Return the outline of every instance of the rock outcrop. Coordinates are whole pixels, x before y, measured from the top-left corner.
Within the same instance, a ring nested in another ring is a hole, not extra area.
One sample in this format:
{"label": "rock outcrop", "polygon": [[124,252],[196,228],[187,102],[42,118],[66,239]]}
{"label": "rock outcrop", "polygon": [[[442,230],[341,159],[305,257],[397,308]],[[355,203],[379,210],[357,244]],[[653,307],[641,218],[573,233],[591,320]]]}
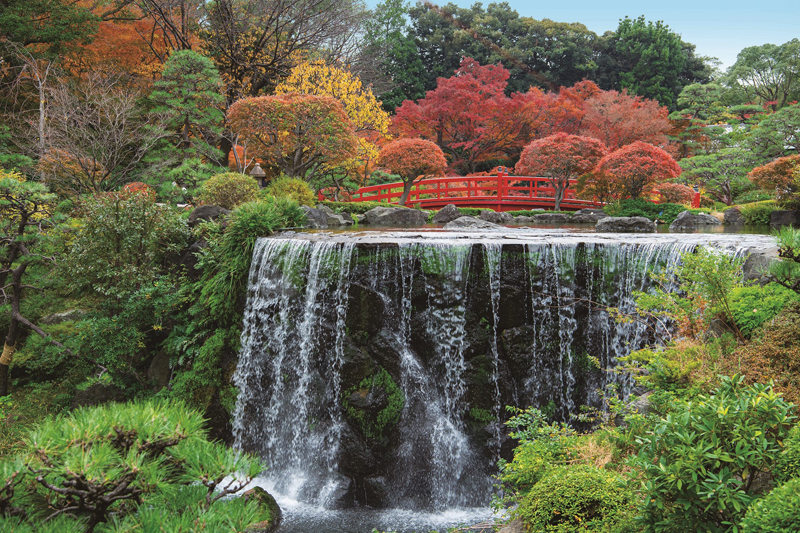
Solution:
{"label": "rock outcrop", "polygon": [[596,225],[596,232],[621,233],[652,233],[656,232],[656,223],[645,217],[636,216],[634,217],[607,217],[599,220]]}
{"label": "rock outcrop", "polygon": [[397,226],[414,225],[422,225],[427,223],[428,216],[426,212],[420,210],[401,207],[384,207],[380,206],[372,209],[366,213],[368,223],[372,225]]}

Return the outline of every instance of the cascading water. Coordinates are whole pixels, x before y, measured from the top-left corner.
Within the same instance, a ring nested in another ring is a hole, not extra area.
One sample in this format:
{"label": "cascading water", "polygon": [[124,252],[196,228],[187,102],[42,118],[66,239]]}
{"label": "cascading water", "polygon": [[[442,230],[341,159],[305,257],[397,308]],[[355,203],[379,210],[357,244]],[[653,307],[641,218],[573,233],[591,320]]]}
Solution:
{"label": "cascading water", "polygon": [[239,390],[233,430],[238,448],[261,454],[269,466],[266,476],[273,491],[328,508],[365,506],[437,510],[488,505],[495,462],[500,454],[507,455],[512,445],[503,431],[504,405],[540,406],[565,421],[583,405],[602,407],[599,392],[612,386],[627,395],[631,378],[611,371],[619,357],[654,340],[660,333],[655,325],[637,321],[616,324],[608,309],[633,312],[632,291],[647,289],[647,270],[672,269],[681,254],[705,242],[735,251],[744,245],[771,246],[770,238],[750,236],[748,243],[735,236],[625,236],[624,242],[615,237],[514,232],[491,235],[414,232],[410,233],[292,234],[259,240],[254,254],[239,362],[234,381]]}

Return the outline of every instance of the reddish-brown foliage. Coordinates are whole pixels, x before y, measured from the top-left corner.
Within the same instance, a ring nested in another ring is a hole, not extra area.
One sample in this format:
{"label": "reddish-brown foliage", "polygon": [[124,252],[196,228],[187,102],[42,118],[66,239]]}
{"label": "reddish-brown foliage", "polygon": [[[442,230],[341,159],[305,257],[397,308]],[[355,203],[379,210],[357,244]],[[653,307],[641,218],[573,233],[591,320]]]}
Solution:
{"label": "reddish-brown foliage", "polygon": [[575,179],[592,170],[607,153],[606,147],[598,140],[588,137],[584,137],[563,133],[559,133],[531,142],[523,151],[520,159],[516,166],[515,171],[518,175],[547,176],[551,185],[555,190],[555,209],[558,210],[565,190],[569,187],[569,179]]}
{"label": "reddish-brown foliage", "polygon": [[800,154],[779,158],[767,164],[755,168],[747,175],[760,189],[773,189],[777,192],[776,197],[780,202],[787,204],[798,204],[800,193]]}
{"label": "reddish-brown foliage", "polygon": [[393,141],[386,144],[381,150],[378,164],[391,172],[400,176],[404,184],[404,190],[399,202],[403,206],[415,181],[436,175],[443,175],[447,162],[441,149],[434,143],[428,140],[407,138]]}
{"label": "reddish-brown foliage", "polygon": [[647,143],[637,141],[613,152],[602,159],[593,173],[593,175],[615,180],[620,184],[626,197],[637,198],[644,194],[650,194],[654,184],[674,179],[680,175],[681,169],[672,156],[662,149]]}
{"label": "reddish-brown foliage", "polygon": [[657,197],[663,202],[679,204],[690,204],[694,195],[694,191],[689,187],[685,185],[674,183],[661,183],[656,185]]}
{"label": "reddish-brown foliage", "polygon": [[646,142],[663,148],[667,146],[668,140],[666,134],[672,127],[669,121],[667,108],[654,101],[631,95],[624,90],[620,92],[611,90],[598,92],[585,101],[585,112],[581,127],[581,134],[599,139],[612,151],[637,141]]}
{"label": "reddish-brown foliage", "polygon": [[232,130],[240,135],[240,141],[247,144],[249,153],[277,166],[288,176],[305,178],[308,173],[314,173],[323,165],[333,166],[356,155],[357,138],[340,102],[330,97],[291,93],[282,95],[241,99],[233,104],[228,111],[228,120]]}
{"label": "reddish-brown foliage", "polygon": [[405,101],[397,110],[392,129],[401,136],[424,138],[435,142],[451,157],[452,167],[461,172],[475,172],[478,164],[484,161],[505,157],[518,152],[530,137],[532,129],[531,122],[541,122],[534,129],[545,129],[549,134],[553,128],[546,124],[559,121],[541,109],[543,105],[558,112],[553,115],[561,116],[566,110],[550,103],[558,100],[556,95],[548,96],[538,90],[524,95],[516,93],[509,97],[504,94],[510,72],[500,65],[481,66],[472,58],[464,58],[460,67],[451,78],[440,78],[436,89],[417,102]]}
{"label": "reddish-brown foliage", "polygon": [[132,182],[125,185],[122,189],[122,191],[131,195],[141,195],[146,197],[154,201],[156,200],[156,191],[150,186],[142,182]]}

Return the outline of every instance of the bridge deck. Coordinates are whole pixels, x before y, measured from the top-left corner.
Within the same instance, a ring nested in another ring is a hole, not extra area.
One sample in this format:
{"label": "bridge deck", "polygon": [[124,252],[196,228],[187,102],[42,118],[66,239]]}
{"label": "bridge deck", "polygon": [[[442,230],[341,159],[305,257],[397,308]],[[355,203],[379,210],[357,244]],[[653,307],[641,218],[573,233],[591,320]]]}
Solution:
{"label": "bridge deck", "polygon": [[[495,176],[480,176],[435,178],[419,180],[413,187],[405,204],[430,209],[439,209],[451,203],[459,207],[487,208],[502,212],[506,211],[544,209],[553,209],[555,205],[555,190],[546,177],[510,176],[502,172]],[[376,201],[397,204],[403,190],[403,182],[363,187],[350,194],[350,202]],[[564,192],[560,208],[564,210],[578,210],[583,208],[603,206],[599,202],[577,199],[574,190],[575,180],[570,180],[568,188]],[[324,193],[320,191],[320,200],[324,199]]]}

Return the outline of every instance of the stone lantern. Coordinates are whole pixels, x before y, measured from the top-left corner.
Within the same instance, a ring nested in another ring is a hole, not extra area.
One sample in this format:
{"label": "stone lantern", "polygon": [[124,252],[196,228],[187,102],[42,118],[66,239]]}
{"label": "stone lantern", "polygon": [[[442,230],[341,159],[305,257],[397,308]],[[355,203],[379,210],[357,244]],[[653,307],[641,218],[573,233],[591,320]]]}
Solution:
{"label": "stone lantern", "polygon": [[267,184],[266,177],[266,173],[261,167],[259,163],[256,163],[249,174],[252,177],[257,180],[261,188],[265,188]]}

